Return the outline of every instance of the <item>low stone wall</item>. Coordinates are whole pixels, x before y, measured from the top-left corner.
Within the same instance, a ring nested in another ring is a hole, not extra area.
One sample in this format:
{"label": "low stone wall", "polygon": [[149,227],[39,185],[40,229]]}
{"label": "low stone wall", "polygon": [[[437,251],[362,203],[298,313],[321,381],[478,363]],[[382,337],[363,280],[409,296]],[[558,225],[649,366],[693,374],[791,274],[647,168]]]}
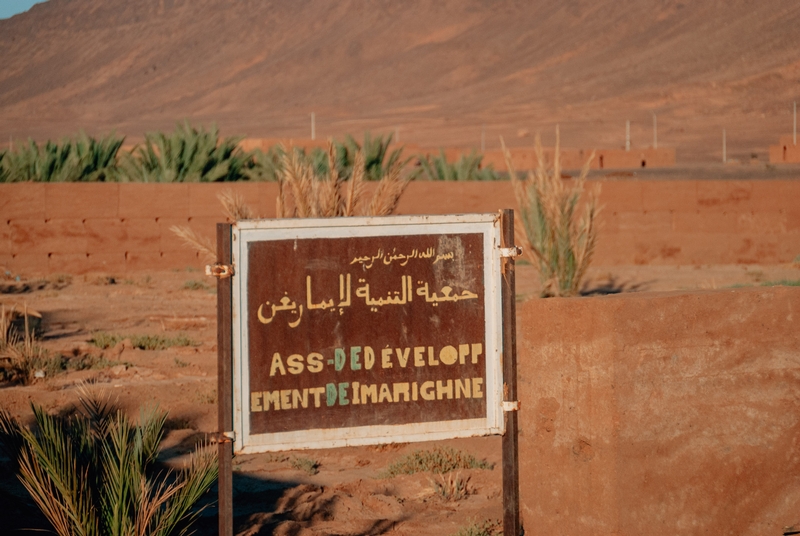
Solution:
{"label": "low stone wall", "polygon": [[[138,272],[201,266],[206,261],[185,246],[169,229],[175,225],[187,225],[200,234],[213,238],[215,223],[225,220],[217,196],[226,189],[236,191],[263,217],[274,217],[277,186],[272,183],[201,184],[19,184],[0,184],[0,265],[13,272],[30,274],[103,272],[108,273]],[[683,265],[749,263],[773,264],[791,262],[800,252],[800,180],[673,181],[605,180],[590,182],[601,186],[600,236],[594,263],[598,265],[662,264]],[[479,182],[449,183],[420,181],[412,183],[398,205],[398,214],[433,214],[489,212],[517,206],[509,182]]]}
{"label": "low stone wall", "polygon": [[596,298],[530,300],[518,307],[518,345],[520,408],[520,460],[522,513],[526,535],[588,534],[597,535],[692,534],[781,535],[783,527],[800,522],[800,330],[800,288],[767,289],[743,289],[686,294],[642,293]]}

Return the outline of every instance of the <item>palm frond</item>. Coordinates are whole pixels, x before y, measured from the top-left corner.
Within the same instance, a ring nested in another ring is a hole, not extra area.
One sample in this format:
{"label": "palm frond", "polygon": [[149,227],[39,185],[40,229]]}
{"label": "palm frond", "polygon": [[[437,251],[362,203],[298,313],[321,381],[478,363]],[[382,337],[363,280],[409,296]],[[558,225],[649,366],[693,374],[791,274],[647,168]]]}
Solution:
{"label": "palm frond", "polygon": [[36,432],[20,425],[5,412],[0,412],[0,438],[12,438],[11,448],[18,450],[19,474],[23,484],[59,535],[118,536],[161,534],[165,536],[184,532],[196,515],[194,504],[212,485],[218,474],[215,451],[205,448],[192,455],[189,466],[180,471],[154,474],[148,467],[154,464],[163,433],[166,415],[154,407],[142,410],[138,426],[120,411],[108,414],[108,405],[87,390],[83,401],[84,412],[68,416],[50,416],[39,407],[33,406]]}
{"label": "palm frond", "polygon": [[461,155],[457,161],[452,163],[448,162],[444,150],[440,150],[440,154],[436,156],[427,155],[419,159],[423,179],[435,181],[488,181],[499,180],[500,176],[495,171],[491,165],[484,168],[482,164],[483,156],[474,150],[468,155]]}

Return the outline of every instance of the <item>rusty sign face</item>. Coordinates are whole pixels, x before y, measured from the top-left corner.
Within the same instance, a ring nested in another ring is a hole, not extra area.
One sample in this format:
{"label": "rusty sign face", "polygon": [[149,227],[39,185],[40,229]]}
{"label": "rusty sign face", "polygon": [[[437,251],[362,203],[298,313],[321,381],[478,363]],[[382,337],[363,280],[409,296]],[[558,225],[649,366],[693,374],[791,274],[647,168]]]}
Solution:
{"label": "rusty sign face", "polygon": [[499,215],[481,215],[244,221],[233,227],[233,258],[237,271],[234,281],[234,426],[238,453],[424,440],[502,433],[501,312],[499,237]]}

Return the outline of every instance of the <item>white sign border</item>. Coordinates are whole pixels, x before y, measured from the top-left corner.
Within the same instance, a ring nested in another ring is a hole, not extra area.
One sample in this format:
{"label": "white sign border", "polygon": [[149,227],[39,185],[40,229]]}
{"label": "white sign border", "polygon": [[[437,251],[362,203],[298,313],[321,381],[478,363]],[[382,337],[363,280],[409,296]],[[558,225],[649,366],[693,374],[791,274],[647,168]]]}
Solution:
{"label": "white sign border", "polygon": [[[232,280],[233,306],[233,419],[235,436],[234,452],[242,454],[301,449],[310,449],[390,443],[426,441],[504,433],[502,364],[503,360],[501,265],[500,249],[501,243],[500,214],[463,214],[444,216],[404,216],[291,219],[243,220],[232,225],[232,256],[236,274]],[[485,388],[487,413],[485,418],[459,420],[327,429],[315,429],[267,434],[251,434],[247,410],[249,406],[249,379],[245,359],[248,354],[248,330],[246,321],[247,301],[246,283],[248,274],[247,244],[251,242],[298,239],[478,233],[483,235],[484,263],[486,363],[486,384]]]}

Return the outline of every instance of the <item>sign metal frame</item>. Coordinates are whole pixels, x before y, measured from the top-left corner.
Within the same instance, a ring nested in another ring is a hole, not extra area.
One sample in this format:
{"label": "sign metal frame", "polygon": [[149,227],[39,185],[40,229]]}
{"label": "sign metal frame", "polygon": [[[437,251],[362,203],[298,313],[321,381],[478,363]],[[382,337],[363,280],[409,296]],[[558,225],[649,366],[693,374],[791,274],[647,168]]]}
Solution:
{"label": "sign metal frame", "polygon": [[[402,216],[311,219],[245,220],[232,225],[232,262],[237,270],[232,280],[233,428],[235,432],[234,451],[238,453],[252,453],[298,449],[325,448],[398,442],[411,442],[505,433],[505,421],[503,410],[503,357],[502,263],[501,254],[502,234],[500,214],[465,214],[446,216]],[[403,236],[440,234],[478,234],[482,237],[484,297],[485,375],[486,414],[482,418],[401,424],[390,424],[341,428],[319,428],[264,434],[252,433],[249,424],[250,383],[247,311],[248,307],[247,283],[250,273],[248,245],[260,241]]]}

